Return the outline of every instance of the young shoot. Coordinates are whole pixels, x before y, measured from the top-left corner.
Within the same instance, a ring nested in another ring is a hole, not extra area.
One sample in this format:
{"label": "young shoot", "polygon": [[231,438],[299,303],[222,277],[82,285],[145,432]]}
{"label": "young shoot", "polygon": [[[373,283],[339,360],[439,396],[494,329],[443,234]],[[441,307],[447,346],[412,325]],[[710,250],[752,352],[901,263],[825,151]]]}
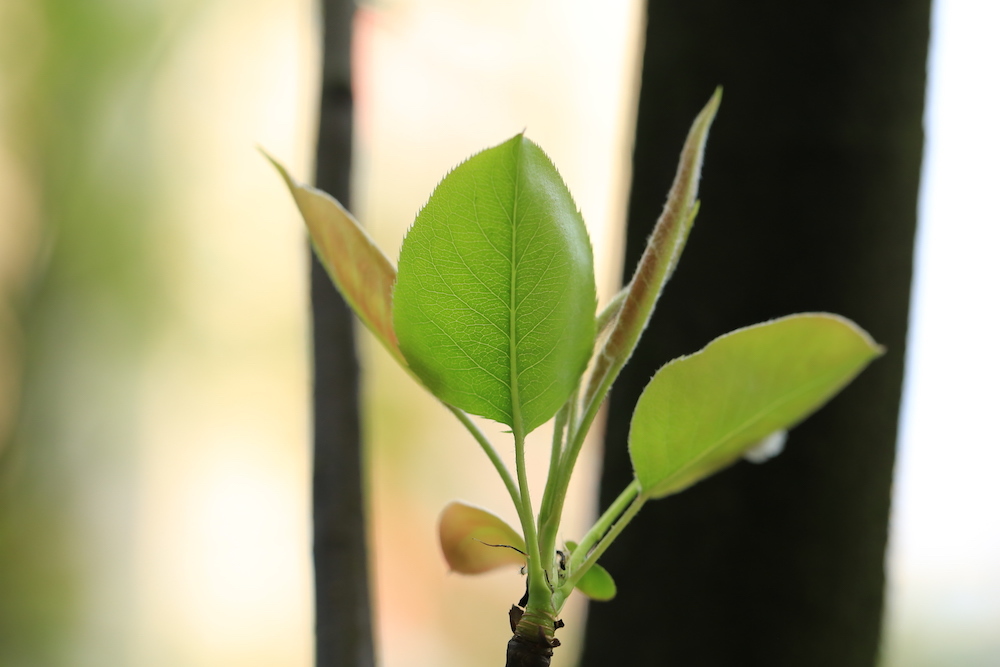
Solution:
{"label": "young shoot", "polygon": [[[697,189],[707,135],[722,98],[718,89],[692,124],[667,201],[631,280],[601,312],[597,312],[592,250],[583,219],[555,167],[539,147],[521,133],[462,162],[439,183],[403,240],[397,270],[348,212],[327,194],[297,182],[274,160],[306,222],[317,253],[343,297],[393,358],[455,415],[486,454],[506,487],[519,519],[519,532],[486,510],[455,501],[444,509],[439,524],[441,548],[451,569],[468,575],[516,564],[527,574],[527,592],[509,612],[513,634],[507,649],[508,666],[550,664],[561,610],[574,589],[596,600],[610,600],[617,591],[611,575],[598,564],[601,557],[646,502],[675,494],[744,457],[760,460],[780,449],[786,431],[826,403],[883,350],[861,329],[843,317],[822,313],[797,314],[733,331],[662,367],[647,385],[634,410],[628,443],[635,478],[577,542],[560,542],[560,526],[567,490],[584,440],[621,369],[629,359],[682,252],[698,210]],[[534,500],[529,493],[525,460],[526,437],[538,427],[554,418],[550,463],[542,498]],[[479,415],[509,427],[516,464],[512,472],[468,415]]]}

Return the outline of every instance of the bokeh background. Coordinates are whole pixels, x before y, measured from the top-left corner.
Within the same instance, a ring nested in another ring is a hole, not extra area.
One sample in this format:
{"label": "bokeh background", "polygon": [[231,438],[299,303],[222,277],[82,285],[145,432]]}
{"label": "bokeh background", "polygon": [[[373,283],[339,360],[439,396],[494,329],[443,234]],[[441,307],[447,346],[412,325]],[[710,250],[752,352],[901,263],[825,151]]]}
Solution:
{"label": "bokeh background", "polygon": [[[312,654],[309,543],[309,415],[306,245],[302,225],[281,182],[254,148],[262,145],[304,179],[311,173],[319,74],[316,8],[306,0],[0,0],[0,666],[309,666]],[[886,667],[1000,665],[1000,440],[993,416],[1000,399],[1000,354],[995,346],[1000,269],[992,254],[1000,244],[998,91],[1000,8],[991,0],[938,0],[935,5],[915,291],[892,531]],[[385,0],[360,6],[355,24],[355,212],[390,256],[439,177],[458,161],[525,128],[556,162],[590,225],[604,299],[616,285],[641,42],[642,3],[606,0]],[[435,542],[436,513],[455,496],[488,507],[515,523],[502,486],[479,450],[455,422],[363,336],[365,420],[379,663],[389,666],[495,665],[509,633],[505,611],[524,585],[515,570],[472,579],[448,574]],[[594,446],[582,463],[566,537],[579,533],[593,510]],[[582,626],[579,604],[569,611],[567,631]],[[569,663],[575,641],[567,635],[560,659]],[[538,446],[535,470],[544,469],[545,452]]]}

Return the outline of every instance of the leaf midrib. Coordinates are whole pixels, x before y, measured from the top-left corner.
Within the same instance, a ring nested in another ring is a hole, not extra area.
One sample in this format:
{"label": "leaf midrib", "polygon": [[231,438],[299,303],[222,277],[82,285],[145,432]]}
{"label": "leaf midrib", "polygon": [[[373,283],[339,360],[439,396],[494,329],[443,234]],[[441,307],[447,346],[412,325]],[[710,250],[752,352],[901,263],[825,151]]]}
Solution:
{"label": "leaf midrib", "polygon": [[517,252],[517,231],[520,173],[521,142],[517,142],[514,147],[513,200],[510,223],[510,246],[511,250],[510,267],[509,318],[510,389],[511,393],[512,429],[515,434],[523,434],[523,418],[519,398],[519,389],[517,363],[517,331],[516,327],[517,305],[516,300],[517,274],[519,258]]}

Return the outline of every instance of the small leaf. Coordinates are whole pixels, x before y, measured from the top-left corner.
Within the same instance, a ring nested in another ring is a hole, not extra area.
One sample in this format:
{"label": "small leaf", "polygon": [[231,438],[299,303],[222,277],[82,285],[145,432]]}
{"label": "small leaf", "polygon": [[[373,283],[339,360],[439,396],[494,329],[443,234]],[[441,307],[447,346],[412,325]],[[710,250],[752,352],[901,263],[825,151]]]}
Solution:
{"label": "small leaf", "polygon": [[584,223],[569,193],[548,157],[533,143],[520,134],[501,145],[482,151],[454,169],[437,187],[403,242],[393,302],[395,327],[403,354],[418,377],[440,400],[464,410],[505,424],[526,434],[552,417],[573,391],[587,363],[594,344],[596,297],[592,253]]}
{"label": "small leaf", "polygon": [[658,371],[641,395],[632,417],[629,445],[633,466],[643,494],[653,499],[677,492],[731,464],[768,435],[796,424],[827,402],[883,350],[863,330],[842,317],[826,314],[799,314],[748,327],[723,335],[695,354],[673,360]]}
{"label": "small leaf", "polygon": [[585,573],[579,580],[576,585],[576,589],[590,598],[597,601],[607,601],[612,599],[616,596],[617,590],[615,582],[607,570],[595,562]]}
{"label": "small leaf", "polygon": [[443,554],[451,570],[464,574],[477,574],[508,565],[523,565],[527,559],[524,554],[526,548],[523,538],[512,528],[500,518],[488,511],[459,501],[453,501],[446,506],[439,519],[439,537]]}
{"label": "small leaf", "polygon": [[306,223],[316,252],[338,290],[355,313],[398,362],[405,367],[406,363],[400,351],[392,323],[391,308],[391,295],[396,273],[391,263],[350,213],[328,194],[296,181],[283,166],[270,156],[264,153],[284,179]]}
{"label": "small leaf", "polygon": [[[592,599],[599,601],[607,601],[614,598],[617,592],[616,584],[610,574],[599,564],[594,563],[577,582],[575,588]],[[577,543],[570,541],[566,541],[566,561],[577,548]]]}

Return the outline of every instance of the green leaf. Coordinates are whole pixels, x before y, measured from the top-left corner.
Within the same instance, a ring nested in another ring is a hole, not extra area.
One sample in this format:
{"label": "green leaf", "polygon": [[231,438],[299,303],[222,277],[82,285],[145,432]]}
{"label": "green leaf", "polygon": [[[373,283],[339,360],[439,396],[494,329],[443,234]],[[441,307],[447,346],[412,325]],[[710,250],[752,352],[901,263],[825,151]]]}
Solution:
{"label": "green leaf", "polygon": [[358,317],[401,365],[406,366],[393,329],[391,313],[391,298],[396,272],[391,263],[352,215],[328,194],[296,181],[279,162],[265,152],[265,156],[280,173],[291,193],[306,223],[316,252],[337,289]]}
{"label": "green leaf", "polygon": [[[592,599],[599,601],[607,601],[612,599],[616,596],[617,590],[616,584],[610,574],[600,564],[594,563],[577,582],[575,588]],[[577,548],[577,543],[570,541],[566,541],[567,559]]]}
{"label": "green leaf", "polygon": [[748,327],[721,336],[695,354],[673,360],[658,371],[641,395],[633,415],[629,440],[631,459],[644,496],[656,499],[677,492],[729,465],[772,433],[795,425],[824,404],[883,351],[863,330],[842,317],[826,314],[799,314]]}
{"label": "green leaf", "polygon": [[630,357],[648,323],[663,288],[673,274],[698,211],[697,191],[708,133],[720,105],[722,90],[718,88],[692,124],[682,150],[676,174],[665,205],[629,284],[623,289],[624,297],[620,305],[612,302],[607,309],[614,318],[610,331],[596,359],[584,396],[584,404],[587,408],[602,401],[621,370]]}
{"label": "green leaf", "polygon": [[597,601],[607,601],[613,599],[617,593],[617,588],[613,578],[601,565],[594,563],[579,580],[576,585],[576,589],[590,598]]}
{"label": "green leaf", "polygon": [[445,507],[439,520],[439,537],[442,551],[451,570],[464,574],[477,574],[508,565],[523,565],[526,561],[524,540],[518,533],[500,518],[486,510],[454,500]]}
{"label": "green leaf", "polygon": [[546,155],[527,138],[518,135],[503,144],[479,153],[457,167],[438,185],[403,242],[393,302],[395,327],[403,354],[418,377],[440,399],[463,410],[498,421],[526,434],[552,417],[570,395],[586,365],[594,343],[596,302],[592,253],[584,223],[566,187]]}

